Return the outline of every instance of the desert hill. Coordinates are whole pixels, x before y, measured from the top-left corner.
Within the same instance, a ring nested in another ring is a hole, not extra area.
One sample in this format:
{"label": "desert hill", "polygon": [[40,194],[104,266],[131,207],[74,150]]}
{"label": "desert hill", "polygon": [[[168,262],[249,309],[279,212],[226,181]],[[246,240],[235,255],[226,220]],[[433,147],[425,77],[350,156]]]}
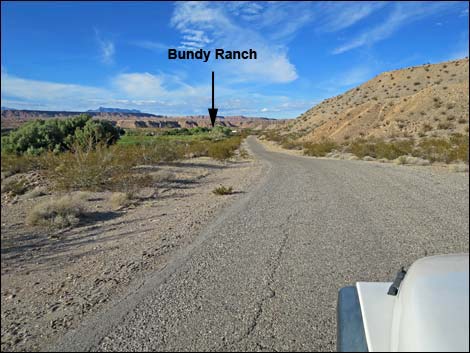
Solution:
{"label": "desert hill", "polygon": [[412,67],[383,73],[355,88],[335,97],[327,99],[304,113],[293,122],[287,123],[284,131],[300,136],[299,141],[317,141],[326,138],[341,142],[360,137],[378,137],[383,138],[406,137],[448,136],[454,133],[468,134],[469,112],[469,59],[465,59]]}

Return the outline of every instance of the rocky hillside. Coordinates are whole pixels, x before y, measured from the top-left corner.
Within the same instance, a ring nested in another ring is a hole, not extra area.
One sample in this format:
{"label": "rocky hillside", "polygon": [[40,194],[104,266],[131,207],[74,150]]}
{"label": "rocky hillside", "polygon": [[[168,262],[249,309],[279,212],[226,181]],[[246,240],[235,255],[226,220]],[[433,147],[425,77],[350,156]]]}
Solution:
{"label": "rocky hillside", "polygon": [[299,137],[299,141],[317,141],[326,138],[341,142],[360,137],[378,137],[383,138],[406,137],[447,136],[453,133],[468,134],[469,114],[469,59],[412,67],[383,73],[361,85],[335,97],[327,99],[306,112],[292,122],[286,124],[285,132],[294,133]]}

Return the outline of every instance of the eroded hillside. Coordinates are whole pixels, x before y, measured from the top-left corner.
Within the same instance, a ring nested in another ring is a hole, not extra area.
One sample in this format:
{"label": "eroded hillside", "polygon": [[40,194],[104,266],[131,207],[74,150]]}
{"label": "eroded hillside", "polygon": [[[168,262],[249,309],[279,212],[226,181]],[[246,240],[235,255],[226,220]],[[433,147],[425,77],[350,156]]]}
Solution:
{"label": "eroded hillside", "polygon": [[373,137],[385,138],[402,137],[431,137],[449,136],[454,133],[468,134],[469,112],[469,59],[464,59],[436,64],[419,66],[382,73],[369,81],[340,95],[326,100],[304,113],[293,122],[288,124],[285,131],[300,136],[299,141],[317,141],[326,138],[339,142],[343,142],[360,137],[368,138]]}

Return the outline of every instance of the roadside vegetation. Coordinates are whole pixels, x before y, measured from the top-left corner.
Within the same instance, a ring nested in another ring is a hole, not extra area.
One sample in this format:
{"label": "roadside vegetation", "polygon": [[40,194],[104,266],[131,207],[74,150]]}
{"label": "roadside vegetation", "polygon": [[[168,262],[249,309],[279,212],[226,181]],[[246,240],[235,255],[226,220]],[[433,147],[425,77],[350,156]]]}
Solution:
{"label": "roadside vegetation", "polygon": [[43,226],[48,228],[59,229],[76,226],[85,215],[82,197],[79,194],[74,196],[64,196],[58,199],[47,200],[36,204],[28,215],[26,222],[28,225]]}
{"label": "roadside vegetation", "polygon": [[221,185],[213,190],[213,193],[216,195],[229,195],[233,193],[233,189],[232,187],[228,187],[224,186]]}
{"label": "roadside vegetation", "polygon": [[72,146],[79,146],[83,148],[92,148],[98,144],[103,144],[110,145],[116,142],[119,138],[123,131],[113,126],[111,122],[107,121],[92,120],[91,116],[82,114],[76,117],[68,119],[35,120],[26,123],[16,130],[12,131],[6,135],[2,136],[1,147],[2,154],[6,153],[20,155],[38,155],[45,152],[53,152],[57,153],[70,150]]}
{"label": "roadside vegetation", "polygon": [[468,152],[469,148],[469,136],[456,133],[448,137],[429,137],[418,139],[407,138],[399,139],[360,138],[344,142],[340,144],[328,139],[324,139],[315,143],[301,143],[292,139],[292,136],[286,135],[282,135],[274,130],[262,134],[266,139],[277,142],[283,147],[289,149],[302,149],[305,155],[318,157],[322,157],[337,153],[348,153],[360,159],[369,160],[394,161],[399,164],[412,164],[425,165],[436,162],[449,164],[452,163],[464,163],[468,164],[469,158]]}
{"label": "roadside vegetation", "polygon": [[[74,191],[113,192],[109,204],[115,209],[125,208],[135,201],[135,196],[142,188],[155,188],[162,183],[161,175],[141,166],[152,166],[177,162],[181,160],[205,156],[220,161],[226,161],[235,156],[244,137],[243,133],[236,133],[226,127],[159,130],[142,129],[124,131],[114,126],[111,122],[92,120],[89,116],[82,115],[69,119],[38,120],[30,122],[2,136],[1,170],[2,174],[2,193],[14,197],[25,194],[32,195],[36,185],[31,185],[25,176],[38,175],[47,182],[48,191],[70,192]],[[26,222],[31,225],[45,225],[56,228],[67,227],[77,225],[83,212],[78,200],[68,198],[40,204],[32,210]]]}

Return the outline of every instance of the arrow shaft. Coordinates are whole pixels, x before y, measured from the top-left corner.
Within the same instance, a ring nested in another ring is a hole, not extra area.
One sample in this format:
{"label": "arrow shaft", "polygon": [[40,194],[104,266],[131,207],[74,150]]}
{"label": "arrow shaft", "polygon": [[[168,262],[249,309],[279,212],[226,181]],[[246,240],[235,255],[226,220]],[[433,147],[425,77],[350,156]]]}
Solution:
{"label": "arrow shaft", "polygon": [[214,92],[215,88],[214,81],[214,71],[212,71],[212,109],[214,109]]}

